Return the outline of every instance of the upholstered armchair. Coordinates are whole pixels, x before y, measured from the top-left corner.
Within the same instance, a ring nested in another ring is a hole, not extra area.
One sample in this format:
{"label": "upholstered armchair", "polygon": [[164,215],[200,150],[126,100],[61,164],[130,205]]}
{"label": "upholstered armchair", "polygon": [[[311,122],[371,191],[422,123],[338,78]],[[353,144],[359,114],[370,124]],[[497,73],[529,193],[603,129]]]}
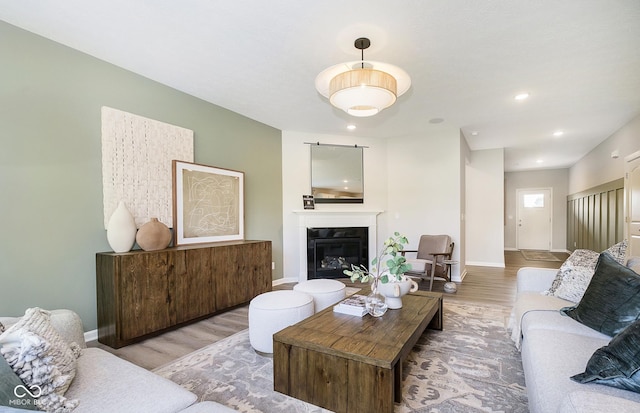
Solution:
{"label": "upholstered armchair", "polygon": [[401,252],[404,257],[406,253],[416,253],[415,258],[407,258],[407,263],[411,265],[413,269],[405,274],[410,277],[430,280],[429,290],[432,290],[434,278],[451,281],[449,272],[450,266],[445,261],[450,260],[453,252],[454,245],[449,235],[421,235],[417,250],[405,250]]}

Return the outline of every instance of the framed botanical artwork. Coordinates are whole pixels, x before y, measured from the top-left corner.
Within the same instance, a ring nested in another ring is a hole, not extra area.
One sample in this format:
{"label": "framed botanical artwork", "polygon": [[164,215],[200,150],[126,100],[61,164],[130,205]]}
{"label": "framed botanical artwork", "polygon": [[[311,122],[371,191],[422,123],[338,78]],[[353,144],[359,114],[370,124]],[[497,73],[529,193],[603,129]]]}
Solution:
{"label": "framed botanical artwork", "polygon": [[244,239],[244,173],[242,172],[181,161],[173,160],[172,165],[173,189],[173,214],[174,244],[179,245]]}

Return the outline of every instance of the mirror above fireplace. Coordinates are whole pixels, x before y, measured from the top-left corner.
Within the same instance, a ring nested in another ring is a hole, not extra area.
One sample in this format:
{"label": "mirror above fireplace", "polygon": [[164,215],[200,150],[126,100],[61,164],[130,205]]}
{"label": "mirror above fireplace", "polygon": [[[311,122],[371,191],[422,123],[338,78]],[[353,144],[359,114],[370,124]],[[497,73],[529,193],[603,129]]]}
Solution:
{"label": "mirror above fireplace", "polygon": [[316,203],[363,203],[364,196],[363,175],[363,147],[353,146],[327,145],[316,143],[318,144],[310,144],[311,170],[311,190]]}

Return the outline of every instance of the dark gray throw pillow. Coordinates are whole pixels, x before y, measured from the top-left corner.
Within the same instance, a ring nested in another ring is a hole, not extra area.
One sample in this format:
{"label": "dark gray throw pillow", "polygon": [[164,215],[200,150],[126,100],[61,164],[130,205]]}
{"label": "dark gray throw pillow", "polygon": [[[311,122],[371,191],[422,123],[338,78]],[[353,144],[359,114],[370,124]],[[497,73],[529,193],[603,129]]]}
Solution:
{"label": "dark gray throw pillow", "polygon": [[589,327],[602,333],[613,337],[625,328],[640,318],[640,275],[620,264],[607,253],[600,253],[595,272],[580,302],[576,306],[562,308],[560,311],[577,321]]}
{"label": "dark gray throw pillow", "polygon": [[570,378],[578,383],[596,383],[640,393],[640,321],[636,321],[614,337],[608,345],[595,351],[588,362],[584,372]]}
{"label": "dark gray throw pillow", "polygon": [[[37,410],[35,399],[28,394],[24,389],[26,388],[23,383],[9,365],[4,357],[0,355],[0,406],[9,406],[29,410]],[[15,391],[17,386],[21,386],[17,392],[20,397],[16,396]]]}

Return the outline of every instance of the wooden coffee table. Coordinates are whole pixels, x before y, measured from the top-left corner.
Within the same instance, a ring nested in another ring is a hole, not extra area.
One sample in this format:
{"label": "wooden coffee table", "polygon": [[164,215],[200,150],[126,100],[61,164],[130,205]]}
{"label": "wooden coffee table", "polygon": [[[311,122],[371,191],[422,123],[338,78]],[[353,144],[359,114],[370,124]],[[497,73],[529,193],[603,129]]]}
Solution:
{"label": "wooden coffee table", "polygon": [[[403,297],[403,307],[398,310],[388,310],[380,319],[367,315],[360,317],[334,313],[331,307],[279,332],[274,335],[274,390],[315,405],[340,413],[350,413],[393,412],[395,402],[401,402],[402,363],[426,328],[442,330],[442,294],[418,291]],[[367,290],[359,294],[368,294]]]}

